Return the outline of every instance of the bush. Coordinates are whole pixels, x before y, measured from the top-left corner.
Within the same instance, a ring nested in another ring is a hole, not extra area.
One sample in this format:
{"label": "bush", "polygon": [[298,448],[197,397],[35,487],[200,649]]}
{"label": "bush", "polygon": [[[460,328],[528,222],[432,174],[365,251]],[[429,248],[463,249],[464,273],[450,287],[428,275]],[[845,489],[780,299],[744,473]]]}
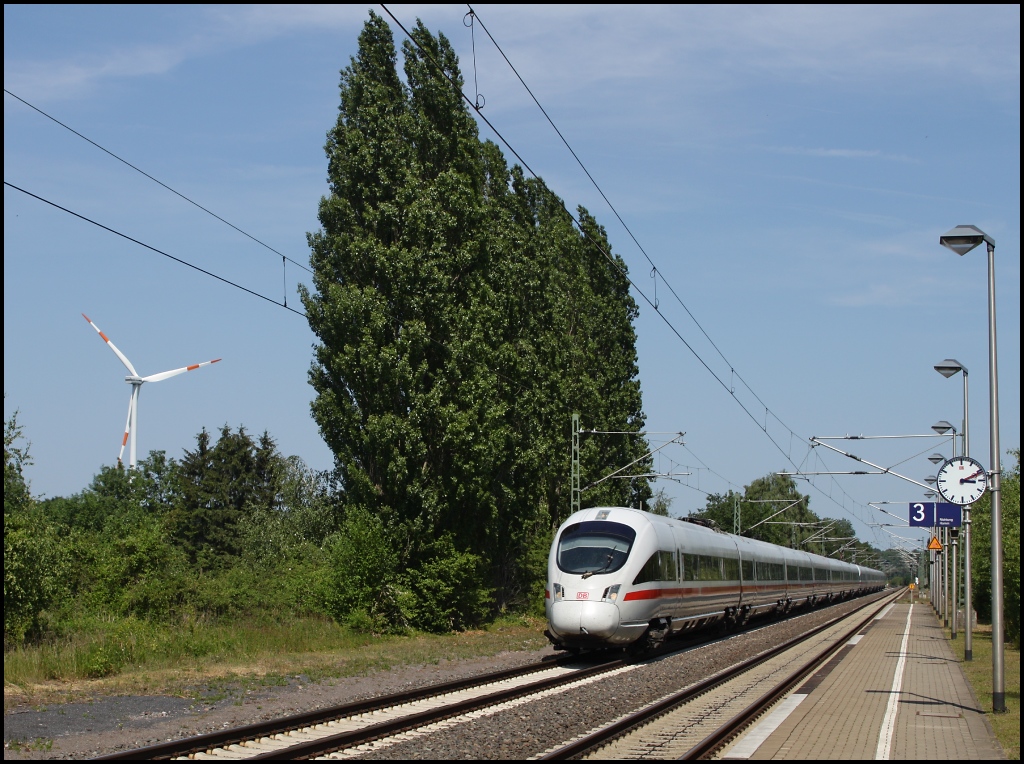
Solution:
{"label": "bush", "polygon": [[450,537],[445,537],[429,547],[427,560],[404,577],[412,596],[404,602],[407,616],[412,625],[423,630],[438,633],[462,629],[478,623],[487,615],[493,594],[481,582],[485,580],[481,557],[469,552],[461,552],[456,549]]}
{"label": "bush", "polygon": [[323,611],[340,623],[352,621],[352,625],[364,630],[391,631],[403,629],[405,625],[399,604],[401,593],[398,586],[398,557],[391,544],[380,519],[363,508],[351,508],[339,531],[325,541],[325,566],[320,572],[317,598]]}
{"label": "bush", "polygon": [[5,514],[4,543],[4,645],[20,643],[27,636],[39,634],[47,610],[58,606],[66,594],[70,571],[71,555],[64,536],[45,523],[37,512]]}

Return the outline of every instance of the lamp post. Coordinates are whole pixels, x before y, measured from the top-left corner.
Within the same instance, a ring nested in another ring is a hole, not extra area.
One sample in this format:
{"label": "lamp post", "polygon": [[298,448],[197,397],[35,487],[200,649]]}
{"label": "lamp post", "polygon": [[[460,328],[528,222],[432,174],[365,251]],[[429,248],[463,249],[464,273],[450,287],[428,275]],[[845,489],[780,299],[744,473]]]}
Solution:
{"label": "lamp post", "polygon": [[1003,613],[1002,527],[1000,482],[1001,476],[998,407],[998,388],[994,256],[995,240],[973,225],[959,225],[940,237],[940,243],[961,257],[983,242],[987,245],[988,263],[989,393],[990,403],[990,483],[992,558],[991,563],[992,591],[993,689],[993,711],[1006,712],[1005,695]]}
{"label": "lamp post", "polygon": [[[973,661],[973,642],[972,625],[973,603],[971,557],[971,535],[970,504],[964,507],[963,523],[964,607],[966,624],[964,628],[965,646],[964,661]],[[962,438],[962,455],[969,456],[969,437],[968,370],[964,365],[954,359],[946,359],[933,367],[945,378],[949,378],[962,371],[963,379],[963,395],[964,411],[961,438]]]}
{"label": "lamp post", "polygon": [[[938,553],[941,557],[941,567],[939,571],[941,584],[939,593],[940,611],[943,621],[943,627],[949,627],[949,615],[950,586],[949,577],[949,534],[947,528],[936,528],[936,534],[941,538],[942,550]],[[934,486],[938,480],[934,474],[925,478],[925,482]],[[940,422],[932,428],[940,431],[940,426],[949,424],[945,422]]]}
{"label": "lamp post", "polygon": [[951,432],[953,433],[953,456],[956,456],[955,437],[956,439],[956,429],[954,425],[945,420],[941,420],[933,425],[932,429],[940,435],[944,435]]}
{"label": "lamp post", "polygon": [[[934,567],[934,553],[928,550],[929,558],[928,574],[929,596],[934,610],[938,611],[936,607],[936,588],[934,585],[935,574]],[[946,457],[939,453],[934,453],[927,459],[935,465],[945,461]],[[926,500],[933,500],[936,496],[935,491],[929,491],[924,494]]]}
{"label": "lamp post", "polygon": [[[936,529],[937,534],[941,537],[943,548],[941,553],[943,562],[942,577],[943,588],[941,593],[943,605],[943,626],[949,626],[949,609],[948,605],[949,591],[948,581],[949,571],[949,558],[948,551],[950,544],[949,529]],[[952,455],[956,457],[956,427],[944,419],[931,426],[933,430],[942,435],[952,432]]]}
{"label": "lamp post", "polygon": [[[941,579],[940,570],[938,566],[939,560],[938,553],[929,550],[930,559],[929,570],[929,580],[930,598],[933,609],[936,614],[941,614]],[[934,491],[927,491],[924,495],[926,500],[934,499],[936,495]],[[937,529],[934,525],[931,529],[931,535],[937,537],[938,534]],[[933,486],[935,482],[929,482],[930,477],[933,481],[936,476],[930,476],[924,480]],[[944,457],[941,461],[945,461]]]}

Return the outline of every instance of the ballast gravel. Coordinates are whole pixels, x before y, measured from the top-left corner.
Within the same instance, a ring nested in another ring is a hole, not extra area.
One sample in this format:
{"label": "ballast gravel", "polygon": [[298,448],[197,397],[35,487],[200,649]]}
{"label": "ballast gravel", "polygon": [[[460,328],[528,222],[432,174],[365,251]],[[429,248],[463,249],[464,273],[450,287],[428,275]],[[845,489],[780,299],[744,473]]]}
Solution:
{"label": "ballast gravel", "polygon": [[503,713],[478,718],[466,723],[448,726],[432,734],[419,736],[353,757],[365,759],[524,759],[539,755],[669,694],[773,647],[835,617],[852,611],[877,597],[871,596],[816,610],[689,650],[652,660],[634,670],[555,695],[517,706]]}
{"label": "ballast gravel", "polygon": [[4,759],[78,759],[143,747],[181,738],[437,684],[504,669],[532,664],[555,655],[552,647],[537,650],[501,653],[495,656],[425,665],[404,666],[359,677],[333,678],[314,683],[301,676],[291,677],[287,685],[263,687],[219,683],[215,698],[199,696],[193,699],[152,696],[97,697],[90,701],[13,709],[4,714]]}
{"label": "ballast gravel", "polygon": [[[5,759],[73,759],[90,757],[373,697],[536,662],[553,654],[550,648],[426,666],[406,666],[361,677],[331,679],[312,684],[297,676],[286,686],[243,689],[215,702],[146,696],[99,698],[90,703],[54,704],[44,709],[20,709],[4,714]],[[861,598],[779,621],[765,621],[748,632],[644,663],[633,670],[544,698],[519,703],[506,710],[458,724],[443,724],[438,731],[362,752],[359,759],[524,759],[544,752],[669,693],[785,641],[825,621],[860,607],[872,598]]]}

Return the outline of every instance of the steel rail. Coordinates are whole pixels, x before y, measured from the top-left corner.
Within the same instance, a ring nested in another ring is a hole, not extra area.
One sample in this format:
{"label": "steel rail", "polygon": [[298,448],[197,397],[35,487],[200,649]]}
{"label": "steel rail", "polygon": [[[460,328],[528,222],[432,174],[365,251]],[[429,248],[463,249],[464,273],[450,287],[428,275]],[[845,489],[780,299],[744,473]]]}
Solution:
{"label": "steel rail", "polygon": [[288,732],[333,720],[342,717],[356,715],[525,675],[573,662],[573,657],[562,657],[529,665],[474,676],[379,697],[293,715],[135,749],[95,757],[96,760],[168,759],[246,741]]}
{"label": "steel rail", "polygon": [[[680,757],[679,760],[693,760],[707,757],[727,743],[737,734],[741,732],[764,712],[787,694],[810,674],[835,655],[882,609],[887,606],[887,602],[856,624],[830,646],[793,673],[785,680],[767,692]],[[900,589],[890,601],[898,599],[906,590]]]}
{"label": "steel rail", "polygon": [[[497,682],[577,662],[581,658],[577,655],[566,655],[526,666],[498,671],[398,693],[293,715],[119,752],[97,756],[94,760],[152,760],[169,759],[287,733],[332,721]],[[715,639],[695,635],[643,655],[642,658],[650,658],[706,644]],[[626,664],[626,660],[614,659],[598,665],[608,671]],[[574,674],[571,679],[585,678],[583,674]],[[537,684],[520,687],[525,691]]]}
{"label": "steel rail", "polygon": [[[731,680],[773,657],[830,628],[851,615],[846,614],[834,618],[811,630],[717,674],[627,716],[607,726],[554,750],[539,756],[538,760],[565,760],[580,756],[589,750],[604,744],[666,713]],[[859,622],[854,633],[901,594],[902,590],[891,597],[882,598],[881,604],[876,601],[866,604],[864,610],[878,604],[868,616]],[[840,649],[849,638],[838,642]]]}
{"label": "steel rail", "polygon": [[[176,758],[289,733],[337,720],[460,691],[571,664],[579,660],[578,656],[565,656],[521,667],[498,671],[366,700],[298,714],[139,748],[98,756],[96,760],[155,760]],[[636,661],[689,649],[716,641],[717,637],[692,636],[643,655],[611,660],[578,672],[480,696],[429,711],[411,714],[392,720],[263,753],[255,753],[249,758],[271,760],[306,758],[367,742],[482,708],[610,671]]]}
{"label": "steel rail", "polygon": [[563,675],[527,685],[499,691],[438,708],[429,710],[359,729],[300,743],[282,749],[252,756],[248,760],[291,760],[313,758],[420,727],[483,708],[612,671],[631,662],[625,659],[619,659],[598,665],[567,676]]}
{"label": "steel rail", "polygon": [[[367,700],[285,717],[96,757],[96,760],[148,760],[169,759],[258,740],[292,732],[339,719],[350,717],[518,677],[577,662],[580,656],[569,655],[523,667],[508,669]],[[378,724],[261,754],[254,753],[251,759],[283,759],[308,757],[317,745],[344,738],[345,747],[365,742],[463,713],[610,671],[628,664],[639,658],[645,659],[692,648],[715,640],[705,637],[679,641],[642,655],[608,660],[578,672],[481,696],[430,711],[412,714]]]}

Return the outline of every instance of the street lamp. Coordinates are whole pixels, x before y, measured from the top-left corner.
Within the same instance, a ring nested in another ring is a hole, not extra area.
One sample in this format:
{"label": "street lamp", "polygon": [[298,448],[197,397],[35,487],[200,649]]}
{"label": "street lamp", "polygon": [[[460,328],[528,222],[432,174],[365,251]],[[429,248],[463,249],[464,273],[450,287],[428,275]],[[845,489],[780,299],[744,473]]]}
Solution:
{"label": "street lamp", "polygon": [[994,263],[995,240],[973,225],[960,225],[940,237],[940,244],[962,256],[983,242],[987,245],[988,265],[989,388],[990,406],[990,470],[992,559],[991,564],[993,647],[993,711],[1006,712],[1005,695],[1003,614],[1002,526],[1000,481],[1001,475],[998,406],[998,386]]}
{"label": "street lamp", "polygon": [[939,453],[935,453],[928,457],[928,460],[933,464],[938,464],[946,460],[945,456]]}
{"label": "street lamp", "polygon": [[[963,548],[965,617],[967,622],[964,627],[965,643],[964,661],[973,661],[973,643],[972,624],[973,602],[971,561],[970,504],[964,507],[963,523],[964,531]],[[961,437],[962,441],[962,454],[969,457],[969,444],[968,369],[955,359],[946,359],[933,367],[937,372],[947,379],[962,371],[964,412]]]}

